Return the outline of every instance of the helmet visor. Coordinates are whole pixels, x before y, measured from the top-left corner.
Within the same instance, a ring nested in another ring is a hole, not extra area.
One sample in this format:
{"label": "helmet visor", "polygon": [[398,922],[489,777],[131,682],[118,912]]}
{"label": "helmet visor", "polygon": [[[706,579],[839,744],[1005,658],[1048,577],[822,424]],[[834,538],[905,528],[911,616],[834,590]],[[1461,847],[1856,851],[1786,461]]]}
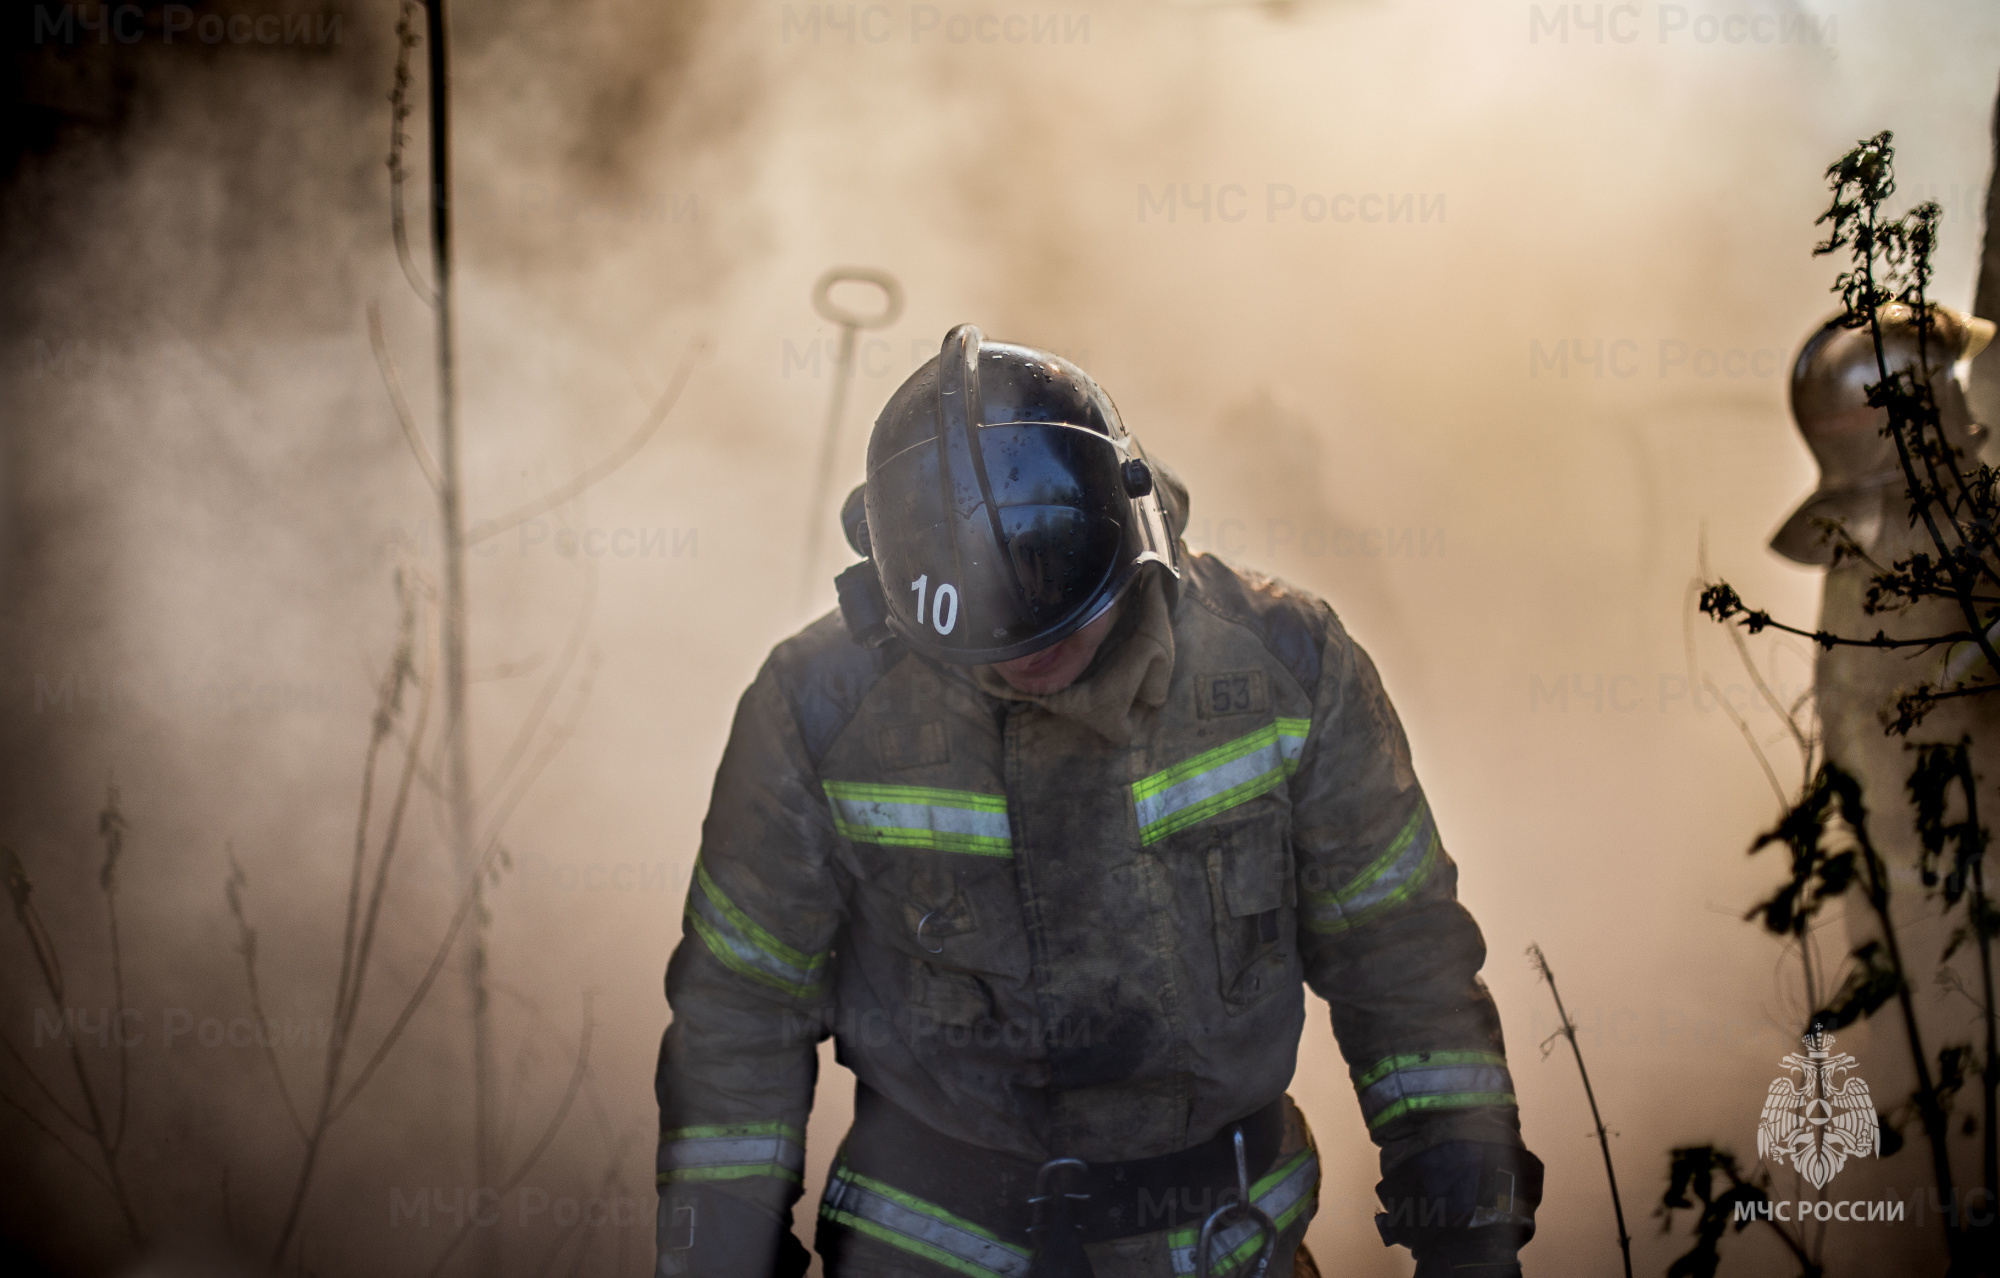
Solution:
{"label": "helmet visor", "polygon": [[[1105,437],[1064,427],[1007,425],[980,431],[998,514],[999,545],[990,531],[994,524],[976,496],[968,509],[942,511],[935,447],[915,447],[885,463],[871,480],[866,497],[870,529],[899,529],[900,534],[872,538],[892,629],[918,648],[950,662],[981,664],[1012,660],[1058,641],[1087,621],[1127,553],[1129,501],[1094,471],[1116,475],[1116,450]],[[1040,448],[1026,448],[1022,435],[1041,434]]]}

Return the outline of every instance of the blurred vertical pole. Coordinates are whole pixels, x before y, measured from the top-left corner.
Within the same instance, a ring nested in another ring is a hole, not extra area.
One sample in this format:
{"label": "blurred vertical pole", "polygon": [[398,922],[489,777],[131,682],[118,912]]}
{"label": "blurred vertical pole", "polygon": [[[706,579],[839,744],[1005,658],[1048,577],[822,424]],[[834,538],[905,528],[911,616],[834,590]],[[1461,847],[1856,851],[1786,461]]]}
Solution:
{"label": "blurred vertical pole", "polygon": [[[486,980],[486,925],[473,823],[467,708],[465,541],[456,394],[450,141],[448,25],[445,0],[426,0],[432,187],[432,233],[437,324],[441,541],[444,555],[442,658],[446,697],[446,784],[455,857],[463,885],[474,895],[473,926],[466,942],[465,971],[472,1018],[475,1187],[485,1189],[497,1184],[492,1165],[491,1040]],[[479,1269],[489,1275],[498,1272],[497,1237],[480,1230]]]}
{"label": "blurred vertical pole", "polygon": [[825,521],[830,487],[837,458],[837,447],[843,409],[849,382],[855,349],[857,325],[843,322],[838,356],[835,363],[833,387],[822,437],[812,502],[809,511],[804,565],[798,591],[799,608],[803,610],[809,603],[817,580],[816,570],[821,557],[822,525]]}
{"label": "blurred vertical pole", "polygon": [[[877,329],[893,323],[901,314],[905,300],[899,282],[886,272],[864,267],[836,267],[825,272],[814,284],[813,305],[820,316],[840,326],[841,335],[807,527],[805,555],[798,596],[802,611],[811,600],[819,560],[822,534],[838,452],[838,438],[856,350],[857,333],[864,329]],[[855,314],[833,303],[830,290],[839,283],[862,283],[874,286],[883,293],[883,309],[873,315]]]}
{"label": "blurred vertical pole", "polygon": [[[1973,312],[1978,316],[2000,322],[2000,96],[1996,100],[1991,122],[1990,149],[1991,168],[1986,202],[1982,258],[1976,282]],[[1989,437],[1989,450],[1996,446],[1995,436],[2000,434],[2000,342],[1994,342],[1972,360],[1966,393],[1973,419],[1996,429]]]}

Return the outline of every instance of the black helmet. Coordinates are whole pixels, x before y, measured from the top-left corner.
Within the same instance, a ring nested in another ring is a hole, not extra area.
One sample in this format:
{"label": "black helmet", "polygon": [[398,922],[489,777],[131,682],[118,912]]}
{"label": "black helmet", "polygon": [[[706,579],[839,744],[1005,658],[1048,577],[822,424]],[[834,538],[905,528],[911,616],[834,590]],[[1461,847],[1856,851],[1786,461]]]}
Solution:
{"label": "black helmet", "polygon": [[1100,615],[1151,561],[1178,577],[1177,552],[1152,469],[1103,390],[1080,368],[1050,353],[1017,345],[983,342],[978,328],[963,324],[946,334],[939,357],[920,368],[893,395],[876,421],[868,449],[866,483],[849,497],[842,515],[849,541],[869,561],[852,567],[837,580],[847,624],[857,641],[874,646],[893,634],[926,654],[958,664],[989,664],[1026,656],[1066,637]]}

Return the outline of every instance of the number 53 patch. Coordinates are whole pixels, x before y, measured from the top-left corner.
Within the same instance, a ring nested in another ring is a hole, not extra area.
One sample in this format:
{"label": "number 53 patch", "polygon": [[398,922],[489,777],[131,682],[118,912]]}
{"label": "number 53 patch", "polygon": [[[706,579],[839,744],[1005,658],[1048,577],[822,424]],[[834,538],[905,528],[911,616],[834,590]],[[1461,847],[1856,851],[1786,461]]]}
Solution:
{"label": "number 53 patch", "polygon": [[1240,714],[1261,713],[1267,709],[1266,678],[1262,670],[1202,674],[1196,681],[1197,714],[1202,718],[1215,718]]}

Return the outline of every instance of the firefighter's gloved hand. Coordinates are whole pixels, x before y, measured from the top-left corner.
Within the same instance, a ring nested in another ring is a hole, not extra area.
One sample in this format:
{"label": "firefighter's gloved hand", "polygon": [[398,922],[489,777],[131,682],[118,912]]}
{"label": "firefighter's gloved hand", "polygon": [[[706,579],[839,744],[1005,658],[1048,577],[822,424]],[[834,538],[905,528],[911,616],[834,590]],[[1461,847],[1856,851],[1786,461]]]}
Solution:
{"label": "firefighter's gloved hand", "polygon": [[1519,1245],[1518,1237],[1513,1230],[1497,1230],[1492,1237],[1481,1237],[1487,1230],[1467,1230],[1467,1237],[1454,1243],[1440,1243],[1416,1252],[1415,1278],[1521,1278],[1522,1272],[1517,1256]]}
{"label": "firefighter's gloved hand", "polygon": [[1375,1217],[1385,1245],[1407,1245],[1417,1260],[1417,1278],[1519,1278],[1518,1251],[1534,1236],[1534,1212],[1542,1196],[1543,1166],[1535,1156],[1522,1149],[1493,1143],[1456,1141],[1429,1148],[1393,1167],[1376,1189],[1386,1210]]}
{"label": "firefighter's gloved hand", "polygon": [[789,1219],[781,1219],[770,1210],[701,1183],[668,1185],[662,1192],[657,1225],[656,1278],[803,1278],[809,1263],[809,1254],[791,1233]]}

